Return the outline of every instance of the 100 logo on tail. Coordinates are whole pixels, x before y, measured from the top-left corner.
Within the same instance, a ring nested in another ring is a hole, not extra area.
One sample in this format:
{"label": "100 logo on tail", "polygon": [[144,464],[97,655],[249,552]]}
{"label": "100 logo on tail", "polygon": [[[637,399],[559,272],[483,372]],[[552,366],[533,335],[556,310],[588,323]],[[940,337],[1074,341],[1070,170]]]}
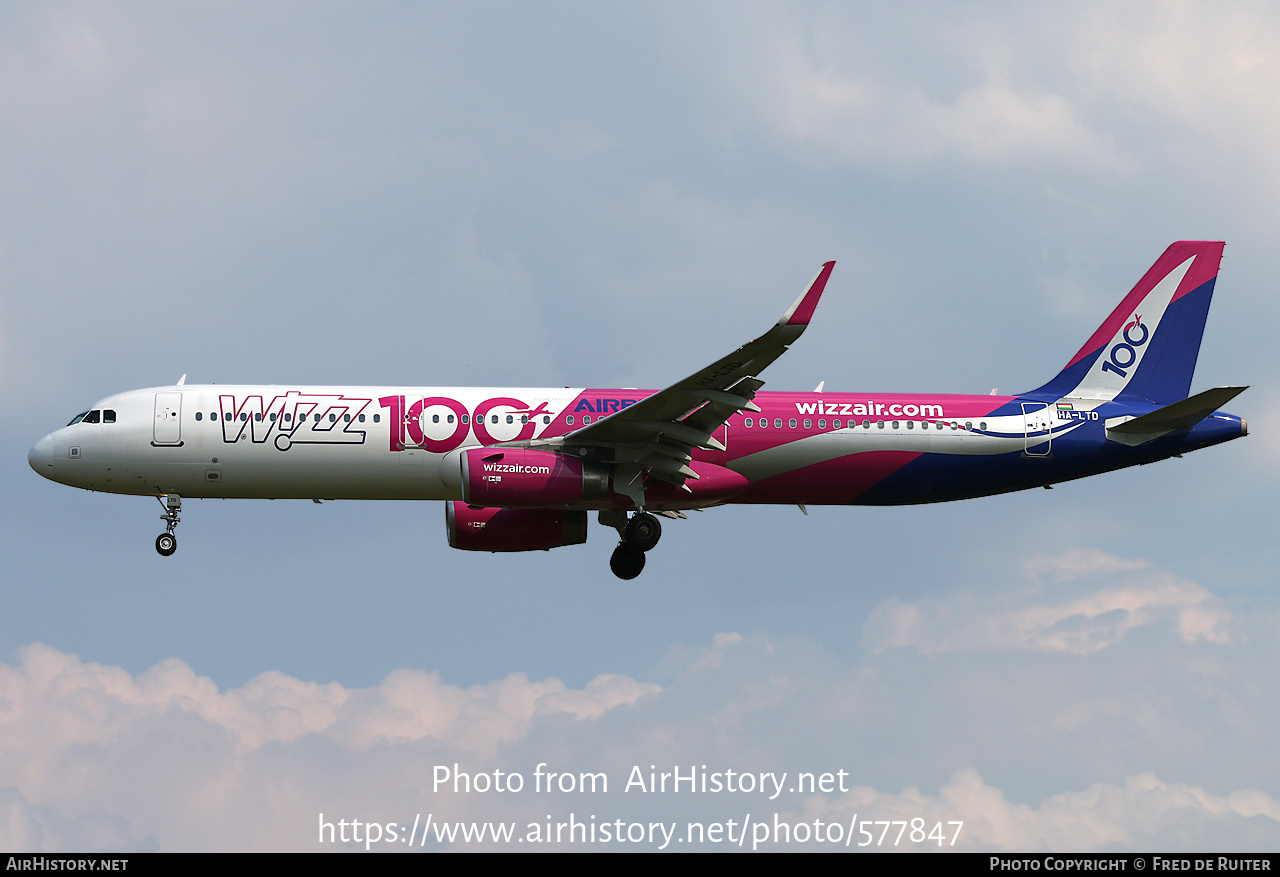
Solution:
{"label": "100 logo on tail", "polygon": [[[1149,332],[1145,324],[1141,323],[1141,315],[1135,314],[1134,319],[1125,326],[1121,334],[1124,340],[1113,345],[1109,352],[1109,359],[1102,364],[1102,370],[1112,372],[1124,379],[1128,376],[1127,370],[1140,358],[1137,348],[1144,346],[1149,338]],[[1136,329],[1141,329],[1141,335],[1135,339],[1130,333]],[[1123,353],[1124,359],[1120,358]]]}

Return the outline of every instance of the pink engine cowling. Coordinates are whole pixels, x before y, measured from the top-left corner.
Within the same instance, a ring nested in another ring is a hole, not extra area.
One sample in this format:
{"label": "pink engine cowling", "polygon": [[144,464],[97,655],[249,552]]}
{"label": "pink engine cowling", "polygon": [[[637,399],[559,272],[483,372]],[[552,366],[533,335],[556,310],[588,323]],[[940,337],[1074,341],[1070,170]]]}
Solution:
{"label": "pink engine cowling", "polygon": [[569,545],[585,543],[587,536],[587,513],[583,511],[569,511],[544,509],[474,508],[463,502],[452,501],[445,504],[449,546],[463,550],[501,552],[544,550]]}
{"label": "pink engine cowling", "polygon": [[609,491],[609,475],[605,466],[548,451],[521,449],[477,448],[463,452],[460,459],[463,497],[469,505],[514,508],[542,508],[573,503],[606,496]]}

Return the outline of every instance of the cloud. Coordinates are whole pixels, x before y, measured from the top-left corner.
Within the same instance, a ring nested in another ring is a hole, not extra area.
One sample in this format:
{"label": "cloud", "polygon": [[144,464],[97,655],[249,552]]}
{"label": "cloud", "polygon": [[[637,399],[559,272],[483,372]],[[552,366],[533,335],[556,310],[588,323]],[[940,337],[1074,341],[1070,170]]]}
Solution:
{"label": "cloud", "polygon": [[604,674],[576,690],[555,679],[532,681],[520,674],[464,689],[442,683],[437,674],[399,669],[369,690],[304,682],[277,672],[264,673],[237,689],[223,691],[174,658],[134,677],[120,668],[97,665],[40,644],[24,648],[18,666],[0,665],[0,844],[8,849],[45,850],[85,848],[112,850],[181,849],[280,848],[281,822],[323,807],[352,771],[369,768],[374,782],[388,779],[386,755],[398,752],[417,782],[428,783],[430,770],[415,769],[422,755],[439,749],[451,759],[493,759],[505,744],[525,738],[539,722],[586,723],[659,692],[656,685]]}
{"label": "cloud", "polygon": [[[40,645],[26,647],[16,665],[0,665],[0,844],[14,850],[319,850],[317,819],[407,824],[415,820],[505,822],[523,827],[574,818],[704,825],[749,813],[778,824],[921,818],[929,829],[964,822],[957,848],[990,850],[1231,849],[1265,847],[1280,820],[1280,806],[1270,791],[1274,692],[1180,651],[1208,647],[1169,628],[1143,647],[1145,665],[1113,648],[1073,654],[1065,667],[999,653],[937,655],[893,648],[849,665],[804,640],[721,633],[703,647],[678,653],[664,685],[604,673],[580,688],[516,674],[464,688],[443,683],[438,674],[402,668],[368,689],[308,682],[277,672],[263,673],[239,688],[221,689],[174,658],[136,675]],[[712,794],[623,791],[637,770],[645,777],[696,771],[754,777],[753,790]],[[1148,564],[1086,553],[1032,563],[1043,581],[1098,569],[1149,575]],[[580,780],[593,772],[608,778],[607,794],[535,790],[538,771]],[[1215,648],[1244,663],[1269,660],[1274,634],[1261,651],[1233,639]],[[442,772],[485,778],[486,791],[435,783]],[[522,776],[523,791],[506,795],[487,788],[497,773]],[[799,786],[801,772],[840,778],[821,788]],[[475,844],[431,840],[428,847],[475,848]],[[1249,770],[1222,769],[1224,751]],[[762,775],[785,777],[775,795]]]}
{"label": "cloud", "polygon": [[[1109,137],[1089,124],[1075,95],[1061,93],[1014,70],[1019,36],[996,27],[966,34],[962,40],[927,25],[912,34],[916,52],[890,61],[868,40],[865,16],[828,10],[816,13],[772,6],[750,17],[710,14],[683,32],[698,35],[695,43],[671,37],[707,88],[709,112],[732,130],[747,131],[802,159],[824,165],[868,163],[900,166],[932,163],[953,158],[984,164],[1000,164],[1027,156],[1092,166],[1117,164],[1118,155]],[[925,85],[930,77],[946,83],[945,88]]]}
{"label": "cloud", "polygon": [[[909,831],[916,827],[927,839],[906,846],[992,852],[1061,852],[1142,850],[1230,849],[1235,847],[1199,847],[1207,824],[1217,838],[1233,835],[1246,843],[1260,841],[1280,828],[1280,800],[1252,788],[1217,796],[1198,786],[1164,782],[1150,772],[1129,777],[1121,784],[1098,783],[1076,792],[1066,792],[1049,797],[1032,806],[1009,801],[1001,790],[988,784],[975,770],[959,770],[931,796],[912,787],[896,794],[859,786],[832,800],[815,795],[793,818],[797,822],[819,819],[849,825],[853,818],[907,822]],[[872,824],[867,835],[859,832],[854,843],[878,841],[885,827]],[[888,836],[891,843],[899,828],[894,824]],[[956,814],[964,814],[963,825],[957,825]]]}
{"label": "cloud", "polygon": [[963,591],[910,604],[890,599],[872,611],[864,627],[865,644],[874,652],[908,645],[930,655],[950,652],[1026,650],[1086,655],[1114,645],[1134,629],[1171,620],[1184,641],[1228,642],[1229,612],[1215,603],[1207,589],[1140,561],[1115,557],[1096,550],[1082,549],[1032,560],[1025,566],[1031,583],[1021,588],[981,593]]}

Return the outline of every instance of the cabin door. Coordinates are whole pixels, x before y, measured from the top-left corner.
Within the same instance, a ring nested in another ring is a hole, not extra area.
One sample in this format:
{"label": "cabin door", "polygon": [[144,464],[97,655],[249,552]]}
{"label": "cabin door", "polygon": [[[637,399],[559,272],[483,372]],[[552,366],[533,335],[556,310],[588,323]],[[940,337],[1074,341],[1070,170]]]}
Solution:
{"label": "cabin door", "polygon": [[1047,403],[1029,403],[1023,402],[1022,406],[1024,426],[1024,455],[1031,457],[1051,457],[1052,427],[1052,411]]}

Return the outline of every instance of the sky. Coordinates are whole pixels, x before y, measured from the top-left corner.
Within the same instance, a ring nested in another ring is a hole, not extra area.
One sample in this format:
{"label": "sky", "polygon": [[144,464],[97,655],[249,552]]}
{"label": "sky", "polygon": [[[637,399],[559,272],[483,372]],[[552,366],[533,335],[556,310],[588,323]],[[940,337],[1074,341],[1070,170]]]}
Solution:
{"label": "sky", "polygon": [[[858,849],[866,820],[906,823],[898,849],[1013,851],[1274,851],[1280,843],[1279,557],[1272,538],[1280,467],[1275,224],[1280,217],[1280,13],[1271,4],[520,3],[49,3],[0,6],[0,558],[0,849],[37,851],[663,849],[648,825],[678,825],[665,848]],[[417,386],[667,386],[764,332],[827,259],[838,264],[806,336],[763,374],[769,390],[965,393],[1028,391],[1055,375],[1168,244],[1186,238],[1228,242],[1192,388],[1250,384],[1229,409],[1249,420],[1250,437],[1181,458],[1040,490],[951,504],[898,508],[728,506],[669,523],[641,578],[622,583],[607,571],[613,536],[594,523],[587,545],[504,557],[449,549],[441,503],[188,501],[173,558],[154,553],[160,510],[152,499],[82,492],[37,478],[25,460],[31,444],[101,398],[124,390],[188,382]],[[514,824],[513,842],[406,833],[415,816],[434,825]],[[735,777],[718,792],[649,790],[649,773]],[[594,843],[554,833],[574,821],[597,829]],[[491,788],[495,772],[522,777],[520,791]],[[550,771],[575,787],[536,788]],[[729,832],[694,839],[689,823]]]}

